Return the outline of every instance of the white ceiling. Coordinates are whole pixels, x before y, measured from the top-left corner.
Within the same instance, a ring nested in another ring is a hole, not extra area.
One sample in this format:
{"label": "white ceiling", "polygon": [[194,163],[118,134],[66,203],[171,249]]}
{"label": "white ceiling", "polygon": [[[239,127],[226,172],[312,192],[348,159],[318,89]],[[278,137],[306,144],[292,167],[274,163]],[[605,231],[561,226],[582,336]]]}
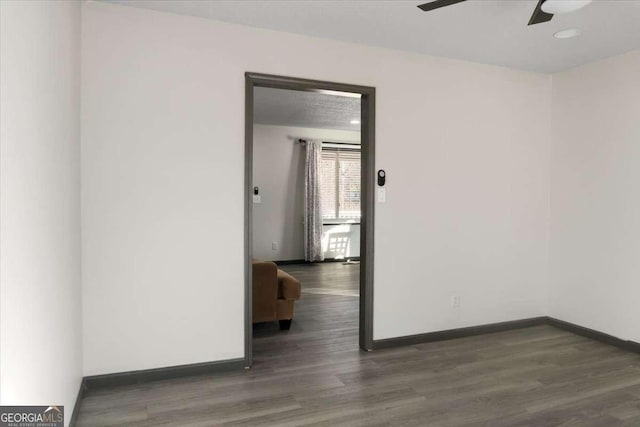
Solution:
{"label": "white ceiling", "polygon": [[360,98],[340,96],[309,92],[268,88],[256,87],[254,91],[254,122],[260,124],[288,126],[355,131],[360,131],[360,124],[350,124],[351,120],[360,119]]}
{"label": "white ceiling", "polygon": [[[592,61],[640,48],[640,0],[597,0],[582,10],[564,15],[557,15],[549,22],[531,26],[527,25],[537,0],[472,0],[429,12],[422,12],[416,6],[427,1],[385,1],[381,0],[353,1],[281,0],[277,1],[129,0],[108,0],[115,3],[212,19],[245,25],[427,54],[547,73],[561,71]],[[581,28],[583,34],[575,39],[558,40],[551,36],[554,32],[571,27]]]}

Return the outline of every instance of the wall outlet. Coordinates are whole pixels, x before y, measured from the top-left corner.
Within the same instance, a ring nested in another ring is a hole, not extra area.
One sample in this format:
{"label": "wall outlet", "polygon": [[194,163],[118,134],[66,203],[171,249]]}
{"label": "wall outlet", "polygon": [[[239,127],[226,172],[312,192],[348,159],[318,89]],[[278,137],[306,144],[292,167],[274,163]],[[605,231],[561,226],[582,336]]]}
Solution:
{"label": "wall outlet", "polygon": [[460,307],[461,300],[459,295],[455,294],[453,294],[451,298],[451,305],[453,308],[457,308]]}
{"label": "wall outlet", "polygon": [[276,242],[272,242],[272,250],[278,250],[278,243]]}

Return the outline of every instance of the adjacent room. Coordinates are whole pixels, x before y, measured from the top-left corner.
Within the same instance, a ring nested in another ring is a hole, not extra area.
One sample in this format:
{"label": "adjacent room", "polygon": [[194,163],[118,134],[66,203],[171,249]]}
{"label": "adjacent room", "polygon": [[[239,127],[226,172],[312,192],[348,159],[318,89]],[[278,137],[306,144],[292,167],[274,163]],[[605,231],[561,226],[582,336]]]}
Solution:
{"label": "adjacent room", "polygon": [[428,1],[0,0],[0,425],[41,418],[50,426],[277,426],[330,425],[345,426],[640,427],[640,0],[434,0]]}
{"label": "adjacent room", "polygon": [[256,87],[253,94],[252,205],[252,324],[254,365],[265,357],[309,358],[318,348],[336,346],[358,348],[358,315],[360,287],[361,154],[361,94],[338,92],[329,93]]}

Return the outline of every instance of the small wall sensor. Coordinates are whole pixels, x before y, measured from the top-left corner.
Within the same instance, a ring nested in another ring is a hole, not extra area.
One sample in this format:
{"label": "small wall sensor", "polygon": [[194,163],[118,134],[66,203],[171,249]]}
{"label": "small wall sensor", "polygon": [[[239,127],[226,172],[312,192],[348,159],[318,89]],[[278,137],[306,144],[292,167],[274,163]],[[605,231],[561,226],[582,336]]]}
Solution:
{"label": "small wall sensor", "polygon": [[259,187],[255,186],[257,187],[254,187],[253,192],[254,195],[258,195],[259,193]]}
{"label": "small wall sensor", "polygon": [[379,170],[377,174],[377,182],[378,186],[384,186],[386,181],[386,172],[383,170]]}

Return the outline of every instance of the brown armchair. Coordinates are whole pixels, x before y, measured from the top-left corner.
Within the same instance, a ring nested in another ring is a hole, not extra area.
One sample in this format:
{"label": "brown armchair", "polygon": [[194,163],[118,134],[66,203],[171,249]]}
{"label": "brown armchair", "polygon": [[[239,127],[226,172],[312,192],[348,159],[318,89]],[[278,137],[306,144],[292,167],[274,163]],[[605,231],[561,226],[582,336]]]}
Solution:
{"label": "brown armchair", "polygon": [[290,329],[291,324],[294,314],[294,304],[295,300],[299,299],[301,294],[301,285],[299,281],[287,273],[278,269],[275,263],[254,260],[252,265],[253,279],[253,323],[266,322],[278,320],[282,331]]}

